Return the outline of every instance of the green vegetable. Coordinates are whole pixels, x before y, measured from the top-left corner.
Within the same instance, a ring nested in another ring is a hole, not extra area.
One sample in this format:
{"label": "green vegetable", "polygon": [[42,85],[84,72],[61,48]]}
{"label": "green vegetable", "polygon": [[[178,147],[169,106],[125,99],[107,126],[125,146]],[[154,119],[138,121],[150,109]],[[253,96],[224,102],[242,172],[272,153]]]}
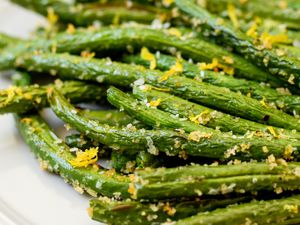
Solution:
{"label": "green vegetable", "polygon": [[300,224],[300,214],[298,210],[300,206],[300,198],[299,194],[294,196],[277,200],[261,201],[260,202],[254,201],[250,203],[243,204],[230,206],[225,209],[218,209],[210,212],[200,213],[197,215],[192,217],[177,221],[174,225],[204,225],[208,224],[215,225],[239,225],[242,223],[247,224],[281,224],[279,225],[288,224]]}
{"label": "green vegetable", "polygon": [[[247,143],[248,147],[247,150],[252,151],[261,151],[261,143],[256,146],[256,144],[262,141],[261,138],[237,136],[220,132],[210,128],[204,127],[203,125],[184,120],[162,111],[142,104],[123,92],[114,87],[110,87],[107,92],[108,101],[117,108],[121,108],[125,110],[128,114],[144,123],[154,127],[169,128],[176,130],[182,130],[191,134],[188,136],[193,139],[193,136],[201,135],[198,141],[206,138],[211,139],[211,143],[215,146],[219,146],[220,149],[227,148],[222,144],[230,143],[234,146],[243,143]],[[287,140],[281,139],[280,142],[286,146],[295,143],[297,146],[298,140]],[[269,145],[268,142],[264,142],[265,147]]]}
{"label": "green vegetable", "polygon": [[235,197],[237,198],[217,199],[199,199],[187,201],[183,200],[180,202],[161,202],[149,204],[145,203],[144,204],[136,201],[114,201],[106,198],[94,199],[90,200],[90,205],[89,212],[92,219],[104,223],[115,225],[124,224],[145,225],[160,224],[169,220],[176,220],[186,218],[201,212],[209,211],[218,208],[227,207],[225,206],[239,202],[247,201],[248,197]]}
{"label": "green vegetable", "polygon": [[183,129],[184,131],[189,133],[198,130],[204,133],[218,133],[215,130],[199,125],[189,121],[180,120],[179,118],[174,117],[170,114],[156,109],[151,107],[151,105],[147,106],[138,102],[133,98],[127,94],[118,89],[114,87],[110,87],[107,91],[107,98],[110,103],[117,108],[125,110],[129,115],[143,122],[144,123],[154,127],[169,128],[176,130],[177,129]]}
{"label": "green vegetable", "polygon": [[277,164],[276,161],[267,163],[245,163],[234,165],[206,166],[197,165],[193,166],[173,168],[167,169],[163,168],[155,170],[151,169],[147,169],[142,171],[136,171],[135,178],[133,183],[135,192],[134,197],[141,199],[155,198],[160,199],[178,197],[189,197],[205,195],[225,195],[231,193],[250,193],[267,191],[271,192],[280,193],[284,191],[295,190],[299,190],[299,163],[290,163],[286,165]]}
{"label": "green vegetable", "polygon": [[129,196],[128,191],[128,178],[114,174],[116,175],[111,175],[102,170],[96,170],[90,167],[84,168],[75,168],[68,162],[75,158],[71,153],[69,147],[64,144],[62,140],[57,137],[40,117],[36,115],[26,115],[24,116],[16,116],[18,127],[22,136],[40,162],[43,168],[55,173],[59,174],[78,191],[85,191],[94,196],[100,194],[112,197],[118,195],[125,198]]}
{"label": "green vegetable", "polygon": [[[219,46],[198,38],[192,38],[187,35],[180,38],[171,34],[167,31],[156,30],[145,27],[115,27],[111,28],[104,28],[97,32],[93,32],[84,30],[73,34],[63,33],[57,35],[50,40],[37,39],[25,45],[21,43],[14,48],[6,49],[2,54],[0,61],[0,67],[6,68],[13,65],[15,60],[20,57],[20,53],[27,53],[38,49],[42,49],[48,51],[55,48],[56,52],[63,52],[78,53],[87,49],[91,51],[102,52],[114,50],[120,52],[130,49],[140,49],[144,46],[161,51],[174,53],[174,49],[178,51],[186,58],[191,58],[196,61],[211,63],[214,58],[218,59],[220,63],[224,64],[235,69],[235,73],[239,76],[254,79],[265,82],[270,83],[274,86],[282,86],[282,82],[277,78],[263,71],[239,56],[231,53]],[[231,58],[234,63],[229,65],[224,61],[224,56]],[[19,58],[16,63],[21,63]]]}
{"label": "green vegetable", "polygon": [[77,148],[83,150],[88,149],[92,147],[96,147],[100,145],[96,142],[90,139],[89,139],[83,135],[79,134],[72,134],[67,136],[66,136],[64,140],[67,145],[72,148]]}
{"label": "green vegetable", "polygon": [[[169,165],[171,160],[172,160],[172,157],[154,156],[156,155],[151,154],[146,151],[139,151],[137,155],[136,154],[136,159],[135,159],[137,167],[140,168],[148,168],[148,167],[152,168],[156,168],[165,165],[163,166]],[[173,160],[173,161],[177,162],[174,160]],[[177,160],[178,162],[178,159]]]}
{"label": "green vegetable", "polygon": [[227,8],[227,4],[231,4],[240,9],[245,13],[251,13],[252,15],[261,16],[264,18],[272,18],[281,22],[292,22],[296,23],[299,22],[300,18],[298,11],[300,8],[299,6],[294,8],[295,4],[294,2],[286,1],[288,7],[284,8],[280,8],[280,0],[270,1],[252,0],[247,2],[243,4],[237,0],[211,0],[207,2],[207,6],[209,10],[216,13]]}
{"label": "green vegetable", "polygon": [[47,99],[47,89],[52,87],[56,87],[60,89],[66,96],[66,97],[70,98],[72,102],[78,102],[94,100],[99,100],[105,93],[105,88],[98,85],[90,84],[84,82],[76,81],[68,81],[64,82],[58,81],[54,84],[46,86],[30,85],[32,86],[17,87],[13,86],[8,89],[4,90],[0,90],[0,114],[7,113],[24,113],[29,111],[35,108],[42,108],[48,106]]}
{"label": "green vegetable", "polygon": [[112,151],[111,157],[112,167],[117,170],[115,171],[126,173],[131,173],[135,170],[136,164],[135,160],[136,158],[136,154],[129,154],[126,152],[116,151]]}
{"label": "green vegetable", "polygon": [[[294,148],[286,145],[285,139],[271,140],[263,139],[254,137],[250,138],[239,137],[233,138],[230,134],[226,135],[222,135],[196,133],[188,135],[167,130],[159,130],[129,129],[127,128],[121,129],[100,124],[96,121],[90,120],[80,115],[78,111],[59,93],[54,89],[49,96],[49,102],[51,107],[58,117],[80,132],[85,134],[89,137],[116,150],[125,150],[129,152],[136,152],[140,150],[148,149],[150,154],[158,155],[159,151],[165,152],[169,155],[175,155],[179,154],[212,158],[227,159],[236,158],[249,159],[263,159],[272,154],[276,157],[284,157],[287,147],[292,148],[292,155],[297,156],[297,152],[298,142],[293,143]],[[268,151],[263,150],[267,147]],[[200,138],[202,134],[205,136]]]}
{"label": "green vegetable", "polygon": [[23,71],[22,72],[20,71],[15,71],[12,76],[13,85],[18,86],[16,87],[20,87],[29,86],[32,80],[30,74]]}
{"label": "green vegetable", "polygon": [[[145,87],[134,87],[133,90],[134,96],[138,98],[142,101],[152,102],[159,101],[158,108],[162,110],[181,117],[186,118],[198,124],[201,124],[211,128],[217,128],[223,131],[231,131],[237,134],[248,134],[252,132],[256,135],[262,135],[266,137],[271,136],[286,138],[299,139],[300,137],[299,132],[292,131],[276,127],[272,127],[262,124],[229,115],[192,102],[188,101],[165,92],[159,91],[149,85]],[[272,130],[275,132],[272,134]]]}
{"label": "green vegetable", "polygon": [[63,54],[40,54],[36,55],[29,55],[18,58],[18,66],[20,67],[38,71],[55,71],[61,77],[67,79],[93,80],[98,82],[122,86],[128,86],[135,81],[145,82],[160,88],[165,88],[169,89],[171,93],[202,104],[243,118],[283,128],[300,130],[299,120],[292,116],[275,109],[269,108],[256,100],[231,91],[225,88],[222,88],[183,77],[173,75],[164,81],[160,82],[160,80],[165,74],[163,72],[145,69],[139,66],[135,66],[131,65],[113,62],[106,60],[91,59],[87,60],[80,57]]}
{"label": "green vegetable", "polygon": [[[61,139],[57,137],[53,131],[49,127],[39,115],[19,115],[15,114],[15,119],[18,128],[23,138],[40,162],[43,169],[59,174],[69,183],[74,186],[75,190],[81,192],[85,191],[91,195],[96,196],[99,194],[103,194],[111,197],[113,196],[120,195],[125,198],[129,196],[127,191],[129,182],[127,177],[116,175],[111,175],[107,174],[103,171],[98,170],[89,166],[86,168],[73,168],[69,161],[75,159],[69,148]],[[30,77],[28,74],[20,72],[13,76],[14,84],[20,87],[30,84]]]}
{"label": "green vegetable", "polygon": [[[94,3],[85,5],[79,4],[69,4],[65,2],[61,1],[49,0],[45,1],[33,0],[10,0],[13,2],[18,4],[22,6],[33,10],[46,16],[49,15],[49,8],[53,9],[53,14],[58,16],[58,18],[61,22],[70,23],[78,26],[82,26],[91,25],[95,22],[100,22],[103,24],[116,24],[124,22],[132,21],[136,21],[140,23],[144,23],[148,24],[158,17],[150,10],[146,10],[150,7],[143,8],[134,5],[131,9],[126,9],[125,4],[101,5],[103,4]],[[160,12],[157,9],[156,12]]]}
{"label": "green vegetable", "polygon": [[260,49],[255,46],[249,38],[243,33],[235,30],[230,26],[225,23],[220,24],[218,21],[218,17],[212,15],[204,9],[200,7],[191,0],[176,0],[176,5],[184,12],[188,15],[202,21],[201,26],[209,31],[209,35],[213,36],[220,40],[224,45],[231,47],[237,52],[242,55],[256,65],[264,69],[269,72],[274,76],[298,88],[300,87],[300,62],[283,56],[279,57],[273,52],[267,49]]}
{"label": "green vegetable", "polygon": [[134,127],[141,128],[145,127],[145,125],[129,116],[125,113],[117,110],[82,110],[81,113],[84,116],[89,119],[96,120],[101,123],[106,124],[111,126],[115,126],[119,127],[126,126],[131,123]]}
{"label": "green vegetable", "polygon": [[[233,91],[240,92],[245,95],[249,95],[253,98],[260,100],[265,99],[267,103],[273,104],[284,111],[291,113],[300,114],[300,96],[292,95],[287,91],[279,92],[283,89],[276,90],[269,88],[267,85],[258,83],[254,81],[252,81],[241,79],[237,79],[231,76],[227,76],[217,73],[210,71],[204,71],[200,69],[198,65],[192,64],[185,61],[181,61],[184,69],[182,74],[187,77],[195,79],[212,84],[216,86],[226,87]],[[156,59],[157,68],[161,70],[169,70],[176,62],[176,58],[171,56],[160,54]],[[143,59],[139,56],[129,55],[130,56],[125,56],[124,60],[127,62],[132,62],[143,65],[147,66],[149,65],[149,61]],[[290,49],[292,47],[286,47]]]}

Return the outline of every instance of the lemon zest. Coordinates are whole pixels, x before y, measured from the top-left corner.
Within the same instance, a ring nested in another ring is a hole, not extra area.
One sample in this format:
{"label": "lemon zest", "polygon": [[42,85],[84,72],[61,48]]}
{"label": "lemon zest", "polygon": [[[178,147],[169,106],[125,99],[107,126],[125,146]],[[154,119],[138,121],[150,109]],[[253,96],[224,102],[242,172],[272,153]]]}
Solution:
{"label": "lemon zest", "polygon": [[246,35],[254,39],[257,39],[258,37],[258,29],[259,23],[260,25],[262,21],[261,20],[259,17],[255,17],[255,19],[252,23],[251,27],[247,30]]}
{"label": "lemon zest", "polygon": [[[219,72],[219,69],[222,69],[226,74],[230,75],[234,75],[234,68],[223,64],[219,62],[220,61],[216,58],[213,58],[212,63],[200,63],[200,69],[203,70],[212,70],[216,72]],[[223,58],[225,57],[227,56],[223,56]],[[226,59],[228,60],[227,57]]]}
{"label": "lemon zest", "polygon": [[236,10],[235,6],[233,4],[229,4],[228,3],[227,8],[228,15],[235,28],[239,28],[240,25],[237,17]]}
{"label": "lemon zest", "polygon": [[284,158],[286,159],[290,159],[288,160],[293,159],[293,155],[292,157],[294,151],[294,147],[293,149],[292,144],[291,146],[290,144],[286,146],[284,152]]}
{"label": "lemon zest", "polygon": [[159,99],[150,101],[149,104],[151,107],[156,107],[160,105],[161,101],[160,97]]}
{"label": "lemon zest", "polygon": [[170,206],[169,202],[167,202],[163,207],[163,211],[165,212],[170,216],[174,216],[176,212],[176,209],[175,208]]}
{"label": "lemon zest", "polygon": [[234,59],[229,56],[223,56],[222,59],[223,59],[225,63],[229,64],[233,64],[234,63]]}
{"label": "lemon zest", "polygon": [[7,96],[5,100],[2,104],[4,106],[6,106],[11,101],[15,98],[14,97],[19,95],[20,97],[22,94],[22,89],[18,87],[14,86],[11,86],[11,87],[7,89]]}
{"label": "lemon zest", "polygon": [[76,29],[74,25],[69,23],[67,27],[66,33],[67,32],[68,34],[72,34],[75,33]]}
{"label": "lemon zest", "polygon": [[58,19],[58,15],[56,15],[53,8],[51,7],[50,6],[47,10],[47,19],[50,24],[51,25],[55,25],[57,23]]}
{"label": "lemon zest", "polygon": [[261,105],[267,108],[269,108],[269,106],[266,102],[266,100],[264,96],[263,99],[260,101]]}
{"label": "lemon zest", "polygon": [[173,2],[174,4],[174,0],[162,0],[162,3],[165,7],[169,7]]}
{"label": "lemon zest", "polygon": [[272,49],[273,44],[278,43],[288,43],[289,41],[288,35],[284,34],[270,35],[269,33],[265,32],[264,31],[260,37],[260,41],[261,41],[264,48],[268,49]]}
{"label": "lemon zest", "polygon": [[178,37],[181,37],[182,35],[181,31],[176,28],[172,28],[168,29],[168,34]]}
{"label": "lemon zest", "polygon": [[21,121],[21,123],[26,123],[24,124],[30,125],[31,124],[33,120],[30,118],[22,118]]}
{"label": "lemon zest", "polygon": [[208,123],[211,118],[210,112],[208,110],[204,110],[204,111],[200,113],[201,114],[195,116],[193,115],[192,115],[189,117],[190,121],[191,121],[197,124],[202,124],[204,125]]}
{"label": "lemon zest", "polygon": [[286,0],[281,0],[278,4],[278,5],[280,8],[281,9],[287,9],[288,7],[288,2],[287,4]]}
{"label": "lemon zest", "polygon": [[141,50],[141,58],[150,62],[150,69],[153,70],[156,68],[156,59],[154,55],[145,47],[144,46]]}
{"label": "lemon zest", "polygon": [[276,138],[280,137],[279,136],[276,132],[274,128],[272,126],[268,126],[267,128],[272,135]]}
{"label": "lemon zest", "polygon": [[85,151],[80,151],[76,152],[76,158],[72,160],[69,160],[69,162],[73,167],[77,168],[82,167],[86,167],[97,162],[98,158],[98,147],[94,148],[91,148]]}
{"label": "lemon zest", "polygon": [[183,66],[180,61],[180,59],[177,59],[175,65],[172,66],[164,75],[160,77],[158,81],[161,82],[165,81],[166,80],[171,76],[178,73],[182,73],[183,71]]}
{"label": "lemon zest", "polygon": [[83,51],[81,53],[81,57],[85,58],[86,59],[90,59],[94,57],[95,56],[95,52]]}

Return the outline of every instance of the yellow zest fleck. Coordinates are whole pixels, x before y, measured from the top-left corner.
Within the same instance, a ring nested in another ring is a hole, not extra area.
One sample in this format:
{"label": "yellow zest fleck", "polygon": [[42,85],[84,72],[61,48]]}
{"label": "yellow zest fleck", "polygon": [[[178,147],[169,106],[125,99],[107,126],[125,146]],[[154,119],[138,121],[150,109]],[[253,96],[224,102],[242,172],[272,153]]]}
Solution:
{"label": "yellow zest fleck", "polygon": [[11,86],[11,87],[7,89],[7,96],[5,100],[2,104],[5,106],[8,104],[9,104],[9,102],[13,100],[16,95],[19,96],[23,95],[22,94],[22,89],[18,87],[14,86]]}
{"label": "yellow zest fleck", "polygon": [[32,123],[32,119],[30,118],[23,118],[22,120],[21,118],[21,123],[24,123],[28,125],[31,123]]}
{"label": "yellow zest fleck", "polygon": [[95,53],[93,52],[86,51],[82,51],[81,53],[81,57],[85,58],[86,59],[90,59],[94,57],[95,55]]}
{"label": "yellow zest fleck", "polygon": [[170,206],[169,202],[168,202],[164,205],[163,210],[165,212],[170,216],[174,216],[176,212],[176,209],[175,208]]}
{"label": "yellow zest fleck", "polygon": [[164,88],[152,87],[153,90],[156,90],[164,92],[170,92],[170,89],[168,88]]}
{"label": "yellow zest fleck", "polygon": [[251,145],[249,144],[242,143],[240,146],[242,152],[245,152],[250,149]]}
{"label": "yellow zest fleck", "polygon": [[161,13],[159,14],[158,15],[159,21],[163,22],[162,23],[169,20],[170,19],[170,15],[166,13]]}
{"label": "yellow zest fleck", "polygon": [[182,35],[181,31],[176,28],[172,28],[168,29],[168,34],[178,37],[181,37]]}
{"label": "yellow zest fleck", "polygon": [[91,148],[85,151],[80,151],[76,152],[76,158],[72,160],[69,160],[69,162],[73,167],[77,168],[82,167],[86,167],[97,162],[98,158],[98,147],[94,148]]}
{"label": "yellow zest fleck", "polygon": [[294,80],[295,78],[296,77],[292,74],[291,74],[288,80],[289,83],[293,85],[295,84]]}
{"label": "yellow zest fleck", "polygon": [[168,7],[175,2],[173,1],[175,0],[162,0],[162,4],[166,7]]}
{"label": "yellow zest fleck", "polygon": [[254,39],[256,39],[258,36],[258,31],[257,33],[258,25],[254,22],[251,27],[247,30],[246,35]]}
{"label": "yellow zest fleck", "polygon": [[284,158],[287,159],[293,159],[292,155],[294,151],[293,147],[291,146],[293,145],[287,145],[285,148],[284,154]]}
{"label": "yellow zest fleck", "polygon": [[29,93],[24,93],[24,95],[23,95],[26,100],[31,100],[32,99],[32,95]]}
{"label": "yellow zest fleck", "polygon": [[228,15],[235,28],[239,28],[239,22],[236,14],[236,10],[234,5],[233,4],[229,4],[228,3],[227,8]]}
{"label": "yellow zest fleck", "polygon": [[166,80],[171,76],[175,74],[182,73],[183,71],[183,66],[180,61],[180,59],[177,59],[175,65],[174,65],[162,76],[157,80],[160,82],[162,82]]}
{"label": "yellow zest fleck", "polygon": [[217,68],[217,67],[219,63],[218,59],[214,58],[213,57],[212,63],[208,64],[204,63],[200,63],[200,69],[203,70],[212,70],[216,68]]}
{"label": "yellow zest fleck", "polygon": [[291,213],[298,214],[299,211],[298,206],[299,205],[284,205],[284,210],[285,210]]}
{"label": "yellow zest fleck", "polygon": [[51,97],[52,94],[54,89],[52,88],[54,87],[48,87],[47,90],[47,97]]}
{"label": "yellow zest fleck", "polygon": [[229,64],[233,64],[234,63],[234,59],[229,56],[223,56],[222,59],[223,59],[225,63]]}
{"label": "yellow zest fleck", "polygon": [[37,97],[33,100],[38,104],[40,104],[42,100],[41,97]]}
{"label": "yellow zest fleck", "polygon": [[129,184],[128,193],[131,194],[131,196],[134,200],[136,197],[136,190],[134,185],[135,177],[132,173],[131,175],[130,173],[129,178],[131,182],[131,183]]}
{"label": "yellow zest fleck", "polygon": [[75,33],[76,29],[74,25],[72,24],[68,24],[66,32],[69,34],[71,34]]}
{"label": "yellow zest fleck", "polygon": [[145,47],[144,46],[141,50],[141,58],[150,62],[150,69],[153,70],[156,68],[156,59],[154,55]]}
{"label": "yellow zest fleck", "polygon": [[156,99],[158,100],[153,100],[149,102],[149,105],[152,107],[156,107],[160,105],[161,101],[161,99]]}
{"label": "yellow zest fleck", "polygon": [[261,131],[255,131],[254,135],[258,137],[264,137],[265,136],[263,132]]}
{"label": "yellow zest fleck", "polygon": [[247,30],[246,35],[254,39],[257,39],[258,37],[258,30],[257,32],[259,24],[261,24],[262,21],[261,20],[259,17],[255,17],[255,19],[252,23],[251,27]]}
{"label": "yellow zest fleck", "polygon": [[201,124],[205,125],[206,124],[210,121],[211,117],[210,112],[208,110],[204,110],[204,111],[199,114],[200,115],[194,116],[192,115],[189,117],[190,121],[191,121],[197,124]]}
{"label": "yellow zest fleck", "polygon": [[219,62],[220,61],[216,58],[213,58],[212,63],[208,64],[204,63],[200,63],[200,69],[203,70],[213,70],[215,72],[219,72],[219,69],[222,69],[226,74],[230,75],[234,75],[234,68],[223,64]]}
{"label": "yellow zest fleck", "polygon": [[55,25],[57,23],[58,19],[58,17],[55,13],[53,8],[51,7],[50,6],[47,10],[47,17],[48,21],[50,24],[51,25]]}
{"label": "yellow zest fleck", "polygon": [[287,9],[288,5],[286,1],[287,0],[281,0],[278,5],[279,5],[280,9]]}
{"label": "yellow zest fleck", "polygon": [[266,100],[264,96],[263,98],[260,102],[261,105],[267,108],[269,108],[269,106],[266,102]]}
{"label": "yellow zest fleck", "polygon": [[267,128],[272,135],[276,138],[280,137],[279,136],[276,132],[272,126],[268,126]]}
{"label": "yellow zest fleck", "polygon": [[202,138],[206,138],[207,139],[211,138],[212,134],[210,133],[205,133],[198,131],[195,131],[191,132],[188,136],[188,140],[193,140],[191,141],[199,142]]}
{"label": "yellow zest fleck", "polygon": [[105,172],[105,176],[109,177],[113,177],[116,173],[115,169],[111,169],[106,171]]}
{"label": "yellow zest fleck", "polygon": [[265,32],[260,36],[260,40],[261,42],[263,47],[267,49],[272,49],[273,44],[278,43],[289,43],[289,40],[288,35],[284,34],[270,35],[269,33]]}

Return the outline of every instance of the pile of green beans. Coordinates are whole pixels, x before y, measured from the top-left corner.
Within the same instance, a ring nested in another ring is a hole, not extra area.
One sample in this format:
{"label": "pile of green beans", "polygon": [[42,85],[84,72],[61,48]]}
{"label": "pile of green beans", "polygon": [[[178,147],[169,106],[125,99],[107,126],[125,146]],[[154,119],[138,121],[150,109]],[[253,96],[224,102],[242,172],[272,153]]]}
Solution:
{"label": "pile of green beans", "polygon": [[[47,17],[50,25],[37,31],[35,37],[25,40],[0,33],[0,70],[13,70],[13,86],[0,91],[0,114],[13,113],[18,128],[22,137],[44,169],[59,175],[77,191],[92,196],[88,213],[92,219],[103,223],[117,225],[147,225],[170,224],[183,225],[300,224],[300,53],[299,44],[300,36],[299,17],[300,3],[296,0],[256,1],[223,0],[219,1],[165,0],[104,1],[80,0],[71,3],[61,0],[10,0]],[[61,139],[45,121],[40,111],[48,106],[65,124],[67,134]]]}

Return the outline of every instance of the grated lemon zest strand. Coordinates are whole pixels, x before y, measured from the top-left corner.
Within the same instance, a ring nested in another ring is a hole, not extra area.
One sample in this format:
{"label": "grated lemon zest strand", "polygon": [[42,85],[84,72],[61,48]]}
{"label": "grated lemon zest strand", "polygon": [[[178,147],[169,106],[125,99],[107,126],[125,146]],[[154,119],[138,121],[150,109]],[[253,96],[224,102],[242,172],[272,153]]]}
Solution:
{"label": "grated lemon zest strand", "polygon": [[141,58],[150,62],[150,69],[153,70],[156,68],[156,59],[154,55],[145,47],[144,46],[141,50]]}
{"label": "grated lemon zest strand", "polygon": [[98,147],[94,148],[91,148],[85,151],[80,151],[76,153],[76,158],[72,160],[69,160],[69,162],[73,167],[77,168],[82,167],[86,167],[97,162],[98,158]]}
{"label": "grated lemon zest strand", "polygon": [[164,75],[160,77],[158,81],[161,82],[165,81],[171,76],[175,74],[182,73],[183,71],[183,66],[180,61],[180,59],[177,59],[175,65],[172,66]]}
{"label": "grated lemon zest strand", "polygon": [[274,128],[272,126],[268,126],[267,128],[272,135],[276,138],[280,137],[279,136],[276,132]]}
{"label": "grated lemon zest strand", "polygon": [[237,17],[236,10],[235,6],[233,4],[229,4],[228,3],[227,8],[228,15],[235,28],[239,28],[240,25]]}
{"label": "grated lemon zest strand", "polygon": [[151,107],[156,107],[160,105],[161,101],[160,97],[159,99],[150,101],[149,104]]}
{"label": "grated lemon zest strand", "polygon": [[268,49],[272,49],[273,45],[273,44],[280,43],[288,43],[289,41],[288,35],[284,34],[270,35],[269,33],[265,32],[260,36],[260,39],[264,48]]}

